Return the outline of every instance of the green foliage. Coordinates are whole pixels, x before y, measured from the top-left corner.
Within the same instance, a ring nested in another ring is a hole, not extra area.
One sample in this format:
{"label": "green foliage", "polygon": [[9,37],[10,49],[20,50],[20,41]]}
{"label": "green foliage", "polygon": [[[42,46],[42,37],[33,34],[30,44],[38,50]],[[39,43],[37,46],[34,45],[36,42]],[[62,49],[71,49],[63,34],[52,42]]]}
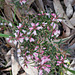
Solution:
{"label": "green foliage", "polygon": [[0,32],[0,37],[9,37],[9,35],[5,34],[1,34]]}

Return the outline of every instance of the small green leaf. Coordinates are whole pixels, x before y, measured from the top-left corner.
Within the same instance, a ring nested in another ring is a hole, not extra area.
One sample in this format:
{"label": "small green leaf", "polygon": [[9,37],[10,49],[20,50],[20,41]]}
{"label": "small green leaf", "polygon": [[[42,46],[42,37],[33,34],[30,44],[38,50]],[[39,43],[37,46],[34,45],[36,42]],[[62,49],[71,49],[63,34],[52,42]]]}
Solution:
{"label": "small green leaf", "polygon": [[9,35],[0,33],[0,37],[9,37]]}

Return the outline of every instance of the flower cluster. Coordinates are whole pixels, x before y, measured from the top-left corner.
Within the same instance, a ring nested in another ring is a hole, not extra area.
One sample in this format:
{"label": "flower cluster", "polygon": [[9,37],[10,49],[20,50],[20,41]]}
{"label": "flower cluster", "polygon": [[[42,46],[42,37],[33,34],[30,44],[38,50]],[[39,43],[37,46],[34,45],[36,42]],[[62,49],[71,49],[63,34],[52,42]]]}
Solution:
{"label": "flower cluster", "polygon": [[[38,52],[34,52],[32,56],[32,54],[28,55],[27,54],[27,53],[31,53],[27,51],[25,54],[25,63],[27,64],[31,63],[28,61],[32,59],[37,65],[35,66],[34,67],[38,69],[39,69],[39,75],[42,75],[43,74],[43,70],[49,73],[50,72],[50,68],[52,66],[48,64],[50,61],[50,56],[47,56],[43,55],[44,51],[40,52],[40,55]],[[41,56],[42,56],[42,57],[41,58]],[[40,58],[39,59],[39,57],[40,57]]]}
{"label": "flower cluster", "polygon": [[[55,66],[61,66],[63,64],[66,68],[66,64],[65,66],[64,61],[66,58],[64,59],[61,55],[60,59],[57,55],[58,52],[62,53],[60,52],[61,51],[56,49],[58,48],[54,48],[56,47],[50,42],[55,39],[59,36],[60,32],[61,31],[57,29],[59,22],[63,21],[55,14],[53,12],[52,14],[46,13],[45,14],[42,10],[41,13],[37,15],[37,18],[36,15],[34,19],[31,17],[29,17],[31,21],[32,18],[32,22],[30,21],[32,23],[18,23],[18,24],[15,28],[12,23],[9,23],[8,26],[12,27],[12,36],[11,36],[8,38],[5,39],[9,40],[7,41],[14,44],[15,46],[18,42],[20,45],[20,47],[23,47],[23,51],[21,51],[22,48],[17,50],[18,58],[23,59],[24,61],[23,65],[21,66],[25,65],[26,66],[31,63],[30,60],[31,60],[36,63],[36,64],[37,65],[33,66],[39,70],[39,75],[43,75],[43,72],[45,72],[49,73],[52,69],[52,64],[54,67]],[[21,5],[27,1],[25,0],[20,0]],[[54,56],[56,56],[57,60],[58,61],[53,61],[55,60]],[[1,25],[6,25],[5,23],[3,24],[1,22]],[[57,64],[55,65],[53,65],[53,64]],[[54,68],[55,70],[55,67]]]}
{"label": "flower cluster", "polygon": [[57,64],[57,66],[62,65],[67,68],[67,66],[64,62],[64,61],[66,58],[67,57],[64,58],[61,56],[60,60],[58,56],[56,56],[57,62],[56,66]]}

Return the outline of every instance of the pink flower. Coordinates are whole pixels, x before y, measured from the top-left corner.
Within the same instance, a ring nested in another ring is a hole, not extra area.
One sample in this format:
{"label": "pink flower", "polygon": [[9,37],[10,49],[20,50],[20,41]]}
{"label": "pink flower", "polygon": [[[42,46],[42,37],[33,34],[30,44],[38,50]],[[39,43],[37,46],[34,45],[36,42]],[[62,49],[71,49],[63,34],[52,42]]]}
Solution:
{"label": "pink flower", "polygon": [[8,24],[11,28],[12,27],[12,23],[11,22]]}
{"label": "pink flower", "polygon": [[23,34],[24,33],[20,33],[20,38]]}
{"label": "pink flower", "polygon": [[39,75],[43,75],[43,72],[40,68],[39,73]]}
{"label": "pink flower", "polygon": [[50,58],[46,57],[48,56],[44,56],[41,58],[42,62],[41,60],[41,65],[42,65],[47,62],[50,61]]}
{"label": "pink flower", "polygon": [[51,67],[51,65],[46,65],[46,67]]}
{"label": "pink flower", "polygon": [[33,54],[34,56],[38,56],[38,53],[34,52]]}
{"label": "pink flower", "polygon": [[31,23],[32,28],[31,26],[29,29],[31,32],[33,29],[33,33],[31,34],[37,35],[36,30],[38,30],[42,29],[42,26],[36,27],[40,24],[38,23],[34,24],[36,23]]}
{"label": "pink flower", "polygon": [[24,37],[21,37],[20,39],[19,37],[19,40],[22,44],[23,42]]}
{"label": "pink flower", "polygon": [[39,59],[36,55],[35,57],[35,60],[33,61],[37,62]]}
{"label": "pink flower", "polygon": [[49,73],[50,71],[50,69],[46,67],[47,68],[43,69]]}
{"label": "pink flower", "polygon": [[44,13],[49,16],[51,14],[48,13]]}
{"label": "pink flower", "polygon": [[58,37],[60,33],[60,30],[55,30],[54,33],[55,36]]}
{"label": "pink flower", "polygon": [[31,58],[31,56],[29,55],[25,57],[28,59],[26,60],[30,60]]}
{"label": "pink flower", "polygon": [[19,30],[15,30],[15,33],[16,31],[19,35]]}
{"label": "pink flower", "polygon": [[26,31],[26,30],[22,30],[22,31],[25,35]]}
{"label": "pink flower", "polygon": [[50,71],[50,69],[46,67],[43,66],[42,68],[47,72],[49,73]]}
{"label": "pink flower", "polygon": [[29,28],[31,32],[33,29],[32,27]]}
{"label": "pink flower", "polygon": [[27,0],[20,0],[20,4],[22,5],[24,3],[25,4]]}
{"label": "pink flower", "polygon": [[54,13],[50,14],[55,18],[56,18],[56,14]]}
{"label": "pink flower", "polygon": [[36,23],[31,23],[31,26],[33,26],[29,28],[31,32],[34,28],[36,31],[36,27],[40,24],[39,23],[35,24]]}
{"label": "pink flower", "polygon": [[64,60],[63,59],[62,55],[60,60]]}
{"label": "pink flower", "polygon": [[58,64],[61,64],[63,62],[61,61],[57,61]]}
{"label": "pink flower", "polygon": [[54,22],[53,23],[52,21],[51,26],[53,26]]}
{"label": "pink flower", "polygon": [[14,40],[14,44],[16,45],[18,41],[16,40]]}
{"label": "pink flower", "polygon": [[18,37],[17,33],[14,33],[16,39]]}
{"label": "pink flower", "polygon": [[43,26],[47,25],[47,23],[43,22],[43,24],[42,22]]}
{"label": "pink flower", "polygon": [[37,30],[39,30],[43,28],[42,26],[38,27],[37,26]]}
{"label": "pink flower", "polygon": [[39,47],[40,46],[36,46],[34,50],[37,50]]}
{"label": "pink flower", "polygon": [[57,24],[54,23],[53,28],[54,30],[56,28]]}
{"label": "pink flower", "polygon": [[67,69],[68,66],[64,64],[64,68],[65,66]]}
{"label": "pink flower", "polygon": [[62,21],[62,19],[58,19],[55,21],[60,22]]}
{"label": "pink flower", "polygon": [[45,13],[42,11],[41,10],[41,14],[37,14],[40,16],[41,15],[51,15],[49,13]]}
{"label": "pink flower", "polygon": [[42,10],[41,12],[42,13],[37,15],[45,15],[45,12],[44,14]]}
{"label": "pink flower", "polygon": [[36,30],[34,30],[33,33],[35,35],[37,35]]}
{"label": "pink flower", "polygon": [[56,56],[57,59],[60,59],[58,58],[60,57]]}
{"label": "pink flower", "polygon": [[25,40],[28,41],[29,39],[29,37],[25,37]]}
{"label": "pink flower", "polygon": [[18,27],[17,25],[18,30],[19,29],[23,26],[22,25],[20,22]]}
{"label": "pink flower", "polygon": [[47,26],[47,29],[50,30],[49,26]]}
{"label": "pink flower", "polygon": [[35,40],[32,38],[30,38],[30,42],[34,42]]}
{"label": "pink flower", "polygon": [[67,59],[62,57],[62,55],[60,60],[58,56],[55,57],[58,59],[56,66],[57,65],[58,66],[62,64],[63,64],[63,66],[67,68],[67,65],[64,64],[64,59]]}

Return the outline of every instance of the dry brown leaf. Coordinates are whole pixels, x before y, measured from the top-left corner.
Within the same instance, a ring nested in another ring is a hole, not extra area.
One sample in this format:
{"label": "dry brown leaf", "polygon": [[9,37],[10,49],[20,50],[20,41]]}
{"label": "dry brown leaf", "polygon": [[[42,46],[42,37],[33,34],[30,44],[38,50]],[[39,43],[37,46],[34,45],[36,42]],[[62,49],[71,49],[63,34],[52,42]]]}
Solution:
{"label": "dry brown leaf", "polygon": [[6,4],[5,2],[4,7],[4,13],[6,17],[9,21],[13,22],[13,13],[11,9],[11,6]]}
{"label": "dry brown leaf", "polygon": [[[20,22],[22,22],[21,18],[23,17],[21,15],[15,6],[13,3],[11,8],[12,10],[15,14]],[[15,9],[16,8],[16,12]]]}
{"label": "dry brown leaf", "polygon": [[65,21],[62,22],[66,23],[64,24],[71,28],[74,29],[74,28],[70,22],[63,9],[61,5],[59,0],[53,0],[54,7],[57,14],[60,15],[61,15],[61,17],[65,18]]}
{"label": "dry brown leaf", "polygon": [[73,0],[64,0],[64,3],[66,7],[70,4],[71,4],[75,1]]}
{"label": "dry brown leaf", "polygon": [[70,21],[74,27],[75,25],[75,11],[73,15],[73,16],[70,20]]}
{"label": "dry brown leaf", "polygon": [[36,1],[36,5],[37,5],[40,11],[45,11],[44,7],[43,2],[42,0],[34,0]]}
{"label": "dry brown leaf", "polygon": [[31,5],[34,1],[35,0],[28,0],[26,4],[27,8],[29,9]]}
{"label": "dry brown leaf", "polygon": [[66,11],[66,15],[68,16],[69,19],[73,14],[73,9],[71,4],[68,4]]}
{"label": "dry brown leaf", "polygon": [[66,26],[64,22],[61,22],[63,26],[63,32],[62,36],[58,36],[61,38],[65,38],[69,36],[70,36],[70,28],[67,26]]}
{"label": "dry brown leaf", "polygon": [[5,0],[6,4],[8,4],[8,5],[12,3],[12,0]]}
{"label": "dry brown leaf", "polygon": [[19,70],[20,70],[21,66],[19,65],[16,52],[14,48],[12,48],[11,51],[11,55],[12,67],[12,75],[17,75]]}

